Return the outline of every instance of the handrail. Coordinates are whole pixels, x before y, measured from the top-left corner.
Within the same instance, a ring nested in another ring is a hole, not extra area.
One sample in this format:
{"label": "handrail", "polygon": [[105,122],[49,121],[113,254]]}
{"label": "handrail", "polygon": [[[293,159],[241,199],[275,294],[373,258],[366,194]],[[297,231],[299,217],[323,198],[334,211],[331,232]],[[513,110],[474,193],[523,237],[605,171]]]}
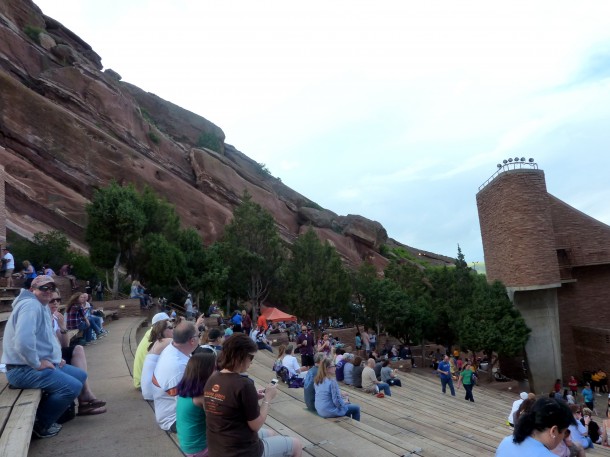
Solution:
{"label": "handrail", "polygon": [[523,157],[522,159],[513,161],[513,159],[503,160],[504,164],[498,164],[498,168],[496,172],[489,177],[483,184],[479,186],[478,190],[481,190],[494,179],[500,174],[510,170],[521,169],[525,168],[534,169],[538,169],[538,165],[531,158],[527,163]]}

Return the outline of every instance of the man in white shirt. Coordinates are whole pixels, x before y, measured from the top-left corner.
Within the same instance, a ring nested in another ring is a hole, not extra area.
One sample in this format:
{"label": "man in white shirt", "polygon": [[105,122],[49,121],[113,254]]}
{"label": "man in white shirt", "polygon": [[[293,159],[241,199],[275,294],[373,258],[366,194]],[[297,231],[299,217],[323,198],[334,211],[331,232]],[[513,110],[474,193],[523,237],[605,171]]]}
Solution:
{"label": "man in white shirt", "polygon": [[9,249],[6,245],[3,249],[3,254],[4,254],[2,258],[4,265],[5,270],[4,277],[7,278],[7,288],[12,288],[13,284],[12,275],[15,267],[13,255],[10,253]]}
{"label": "man in white shirt", "polygon": [[285,354],[286,354],[282,360],[282,366],[287,367],[290,377],[298,376],[299,377],[304,378],[308,369],[307,367],[301,367],[298,362],[296,358],[292,355],[294,347],[291,343],[286,347]]}
{"label": "man in white shirt", "polygon": [[516,413],[523,402],[525,400],[528,398],[528,394],[526,392],[522,392],[520,393],[520,397],[519,399],[514,401],[510,412],[507,419],[508,424],[512,427],[514,427],[514,414]]}
{"label": "man in white shirt", "polygon": [[173,334],[173,342],[161,352],[153,376],[153,394],[156,419],[161,429],[176,432],[176,404],[177,386],[181,380],[191,354],[198,347],[198,332],[193,322],[183,321],[175,327]]}

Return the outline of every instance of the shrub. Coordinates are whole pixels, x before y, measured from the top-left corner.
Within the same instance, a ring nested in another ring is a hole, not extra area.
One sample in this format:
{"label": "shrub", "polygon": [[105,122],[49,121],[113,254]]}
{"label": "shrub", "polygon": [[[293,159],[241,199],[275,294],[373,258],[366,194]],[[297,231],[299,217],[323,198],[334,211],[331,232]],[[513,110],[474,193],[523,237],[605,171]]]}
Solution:
{"label": "shrub", "polygon": [[197,147],[201,147],[205,148],[210,149],[217,152],[221,152],[222,146],[222,142],[220,138],[214,134],[209,132],[202,132],[199,138],[197,143]]}
{"label": "shrub", "polygon": [[149,138],[153,143],[158,145],[160,142],[160,137],[152,130],[148,132],[148,136]]}
{"label": "shrub", "polygon": [[38,27],[28,25],[26,26],[25,26],[23,30],[26,35],[31,39],[37,43],[40,44],[40,34],[44,32],[44,30]]}

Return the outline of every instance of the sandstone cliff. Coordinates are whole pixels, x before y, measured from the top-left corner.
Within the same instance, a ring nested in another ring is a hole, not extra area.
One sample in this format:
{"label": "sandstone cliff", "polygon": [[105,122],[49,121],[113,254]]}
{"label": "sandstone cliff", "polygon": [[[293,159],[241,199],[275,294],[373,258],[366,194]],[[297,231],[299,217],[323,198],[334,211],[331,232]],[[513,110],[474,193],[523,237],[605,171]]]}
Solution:
{"label": "sandstone cliff", "polygon": [[[333,244],[348,264],[353,266],[368,258],[381,269],[387,262],[378,249],[389,240],[381,224],[356,215],[340,216],[322,208],[272,177],[254,161],[224,142],[225,136],[222,130],[212,122],[121,80],[118,72],[108,69],[104,71],[100,58],[89,45],[56,20],[43,15],[39,8],[29,0],[3,0],[0,4],[0,163],[4,165],[6,173],[7,227],[23,235],[31,236],[34,232],[54,228],[62,230],[76,243],[82,245],[86,221],[85,206],[94,190],[114,179],[122,183],[133,182],[140,188],[147,184],[174,204],[185,226],[194,226],[207,244],[215,241],[221,234],[244,190],[272,213],[283,238],[289,243],[311,225],[322,239]],[[449,258],[428,253],[430,261],[449,262]]]}

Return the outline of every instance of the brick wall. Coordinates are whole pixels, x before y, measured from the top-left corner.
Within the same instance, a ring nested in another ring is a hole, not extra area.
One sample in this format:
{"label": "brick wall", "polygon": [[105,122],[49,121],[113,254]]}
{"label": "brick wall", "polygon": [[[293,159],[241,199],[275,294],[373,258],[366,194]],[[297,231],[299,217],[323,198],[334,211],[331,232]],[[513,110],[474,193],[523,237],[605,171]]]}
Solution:
{"label": "brick wall", "polygon": [[0,165],[0,244],[4,247],[6,243],[6,215],[7,217],[5,202],[5,172],[4,167]]}
{"label": "brick wall", "polygon": [[477,204],[483,243],[486,272],[489,280],[500,280],[508,287],[521,287],[556,284],[560,281],[552,218],[543,170],[525,169],[507,171],[501,174],[477,194]]}

